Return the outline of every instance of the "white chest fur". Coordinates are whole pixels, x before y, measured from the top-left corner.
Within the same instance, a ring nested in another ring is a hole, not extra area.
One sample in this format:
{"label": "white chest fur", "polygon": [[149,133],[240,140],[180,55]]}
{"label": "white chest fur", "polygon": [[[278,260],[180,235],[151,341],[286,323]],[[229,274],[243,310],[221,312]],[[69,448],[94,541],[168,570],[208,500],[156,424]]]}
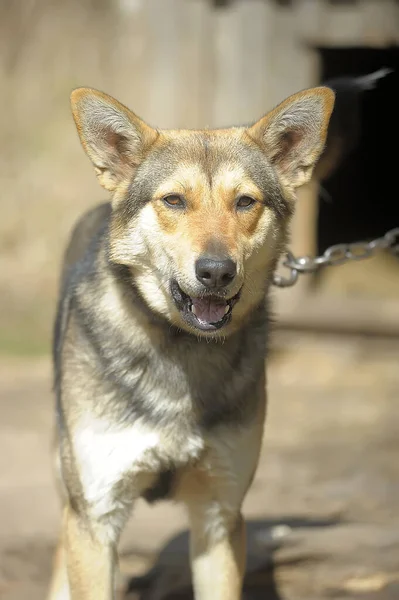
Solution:
{"label": "white chest fur", "polygon": [[81,482],[85,499],[97,515],[105,514],[109,511],[113,487],[128,477],[139,486],[140,476],[153,474],[170,465],[179,466],[198,459],[204,449],[204,441],[199,433],[151,428],[138,421],[132,426],[121,428],[113,428],[102,420],[85,418],[81,423],[74,437],[74,451],[79,467]]}

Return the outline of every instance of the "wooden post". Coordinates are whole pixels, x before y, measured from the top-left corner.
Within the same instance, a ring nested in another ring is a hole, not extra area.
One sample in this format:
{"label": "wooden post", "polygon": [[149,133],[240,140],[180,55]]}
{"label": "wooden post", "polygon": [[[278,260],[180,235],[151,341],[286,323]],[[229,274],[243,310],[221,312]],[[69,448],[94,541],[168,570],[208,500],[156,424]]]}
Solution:
{"label": "wooden post", "polygon": [[180,91],[182,98],[180,120],[184,127],[195,128],[203,128],[209,126],[212,119],[212,97],[214,85],[214,62],[213,51],[214,21],[215,15],[214,8],[208,0],[186,0],[181,8],[181,22],[182,28],[180,34],[182,39],[181,74],[181,87]]}
{"label": "wooden post", "polygon": [[272,59],[270,44],[270,35],[273,24],[273,7],[268,1],[250,0],[239,0],[216,10],[214,15],[215,23],[214,53],[215,67],[215,84],[212,114],[212,126],[227,126],[256,120],[270,108],[273,101],[270,96]]}
{"label": "wooden post", "polygon": [[147,59],[146,111],[147,119],[153,124],[163,128],[175,128],[181,126],[181,113],[183,89],[182,82],[182,57],[184,52],[181,33],[183,25],[182,20],[182,10],[184,6],[184,0],[146,0],[143,7],[147,37]]}

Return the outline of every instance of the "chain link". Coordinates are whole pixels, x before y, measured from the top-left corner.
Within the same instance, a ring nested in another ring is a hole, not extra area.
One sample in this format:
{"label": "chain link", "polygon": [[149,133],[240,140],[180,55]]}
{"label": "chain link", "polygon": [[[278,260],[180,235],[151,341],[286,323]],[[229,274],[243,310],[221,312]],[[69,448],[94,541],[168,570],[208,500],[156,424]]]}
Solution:
{"label": "chain link", "polygon": [[357,242],[345,244],[339,244],[329,247],[322,255],[314,257],[304,256],[300,257],[296,257],[289,251],[287,251],[283,260],[282,265],[289,269],[289,273],[286,277],[275,273],[273,280],[274,285],[278,287],[289,287],[294,285],[297,281],[300,274],[316,272],[320,267],[340,265],[352,260],[363,260],[373,256],[378,250],[386,250],[394,254],[399,256],[399,227],[389,231],[383,236],[368,242]]}

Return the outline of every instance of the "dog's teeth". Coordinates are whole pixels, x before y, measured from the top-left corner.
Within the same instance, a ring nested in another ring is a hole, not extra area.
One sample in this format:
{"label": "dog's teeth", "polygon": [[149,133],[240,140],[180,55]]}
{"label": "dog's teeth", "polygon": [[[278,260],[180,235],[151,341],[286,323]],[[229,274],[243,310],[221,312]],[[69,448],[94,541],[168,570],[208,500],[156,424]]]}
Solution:
{"label": "dog's teeth", "polygon": [[228,304],[227,303],[224,314],[226,315],[230,310],[230,305]]}
{"label": "dog's teeth", "polygon": [[197,316],[196,308],[194,304],[192,304],[191,307],[191,311]]}

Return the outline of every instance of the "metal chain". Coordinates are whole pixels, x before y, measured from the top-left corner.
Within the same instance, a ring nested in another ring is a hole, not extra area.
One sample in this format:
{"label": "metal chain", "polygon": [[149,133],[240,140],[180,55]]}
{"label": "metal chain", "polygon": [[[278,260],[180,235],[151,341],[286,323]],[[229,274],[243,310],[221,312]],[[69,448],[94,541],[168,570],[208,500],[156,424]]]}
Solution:
{"label": "metal chain", "polygon": [[300,257],[296,257],[289,251],[287,251],[283,260],[282,265],[290,270],[289,274],[285,277],[278,274],[274,274],[273,283],[278,287],[289,287],[294,285],[298,281],[299,274],[312,273],[316,272],[320,267],[340,265],[352,260],[361,260],[369,258],[375,254],[378,250],[387,250],[399,256],[399,227],[389,231],[383,236],[368,242],[359,242],[344,244],[339,244],[329,247],[322,255],[314,257],[304,256]]}

